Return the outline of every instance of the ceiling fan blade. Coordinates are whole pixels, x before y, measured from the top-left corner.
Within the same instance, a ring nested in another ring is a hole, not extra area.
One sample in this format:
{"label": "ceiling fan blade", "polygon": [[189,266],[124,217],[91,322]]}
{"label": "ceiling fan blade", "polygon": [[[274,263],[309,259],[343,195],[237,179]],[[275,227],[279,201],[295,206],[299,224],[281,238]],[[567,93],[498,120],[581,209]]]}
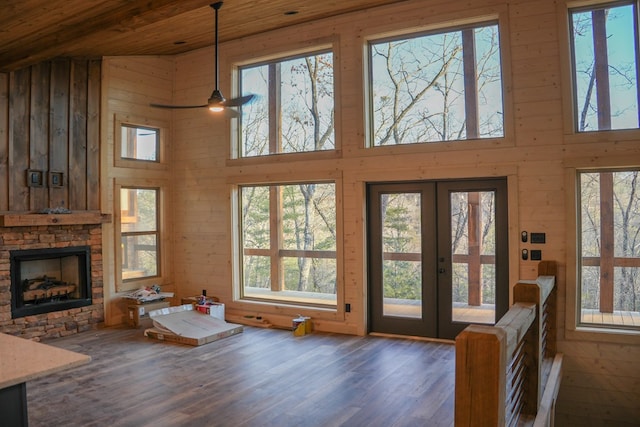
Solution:
{"label": "ceiling fan blade", "polygon": [[176,109],[186,109],[201,108],[205,108],[209,105],[203,104],[205,105],[190,105],[192,106],[186,105],[168,105],[151,103],[150,106],[155,108]]}
{"label": "ceiling fan blade", "polygon": [[251,94],[231,99],[225,99],[218,88],[219,83],[218,78],[219,73],[218,66],[218,17],[219,11],[223,4],[222,0],[210,5],[215,10],[215,47],[214,45],[215,61],[214,74],[215,88],[208,100],[208,104],[202,105],[179,105],[151,104],[149,105],[156,108],[175,109],[207,108],[216,113],[221,113],[228,118],[236,118],[240,117],[240,113],[228,107],[239,107],[253,100],[255,95]]}
{"label": "ceiling fan blade", "polygon": [[240,113],[230,108],[226,108],[223,110],[223,114],[228,118],[236,118],[240,117]]}
{"label": "ceiling fan blade", "polygon": [[223,103],[224,106],[233,107],[240,106],[245,104],[253,100],[255,96],[254,94],[250,94],[248,95],[239,97],[225,100]]}

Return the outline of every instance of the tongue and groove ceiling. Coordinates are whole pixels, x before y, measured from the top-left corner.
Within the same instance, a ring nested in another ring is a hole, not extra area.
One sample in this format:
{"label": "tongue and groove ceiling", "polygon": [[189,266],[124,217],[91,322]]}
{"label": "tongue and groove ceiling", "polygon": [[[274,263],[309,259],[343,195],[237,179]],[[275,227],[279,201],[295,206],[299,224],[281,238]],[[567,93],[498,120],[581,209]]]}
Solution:
{"label": "tongue and groove ceiling", "polygon": [[[177,54],[212,45],[214,41],[214,13],[210,6],[211,0],[9,0],[3,3],[0,13],[0,72],[7,72],[59,57],[99,57],[104,56]],[[396,3],[400,0],[227,0],[220,11],[219,22],[219,34],[221,42],[261,33],[266,31],[387,4]]]}

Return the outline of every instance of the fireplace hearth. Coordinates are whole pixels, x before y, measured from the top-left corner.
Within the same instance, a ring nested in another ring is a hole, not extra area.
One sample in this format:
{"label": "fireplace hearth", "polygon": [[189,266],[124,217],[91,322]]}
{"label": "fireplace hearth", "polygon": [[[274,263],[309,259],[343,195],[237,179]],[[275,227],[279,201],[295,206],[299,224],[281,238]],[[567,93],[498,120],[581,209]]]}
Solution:
{"label": "fireplace hearth", "polygon": [[89,245],[69,247],[20,250],[10,251],[11,293],[11,306],[12,318],[17,318],[92,305],[91,284],[91,253]]}

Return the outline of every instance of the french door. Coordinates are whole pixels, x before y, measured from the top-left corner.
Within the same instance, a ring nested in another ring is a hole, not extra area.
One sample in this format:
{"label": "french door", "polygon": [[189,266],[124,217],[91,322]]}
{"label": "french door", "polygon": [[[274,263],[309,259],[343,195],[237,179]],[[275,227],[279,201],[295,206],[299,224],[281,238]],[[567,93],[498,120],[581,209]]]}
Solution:
{"label": "french door", "polygon": [[369,331],[374,332],[452,339],[470,323],[493,324],[508,310],[507,206],[506,179],[485,179],[481,180],[433,181],[369,184],[368,189],[368,225]]}

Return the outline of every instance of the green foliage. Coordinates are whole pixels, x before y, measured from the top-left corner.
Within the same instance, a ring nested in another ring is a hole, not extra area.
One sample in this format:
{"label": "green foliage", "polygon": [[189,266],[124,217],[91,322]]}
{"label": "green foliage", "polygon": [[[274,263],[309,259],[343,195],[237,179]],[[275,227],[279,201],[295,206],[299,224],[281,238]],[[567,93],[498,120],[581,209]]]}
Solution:
{"label": "green foliage", "polygon": [[[335,257],[323,257],[323,252],[336,250],[336,228],[335,187],[334,183],[303,183],[297,184],[256,187],[246,186],[241,188],[242,204],[244,249],[264,249],[264,256],[250,256],[244,258],[244,285],[250,287],[272,288],[271,283],[283,283],[276,289],[303,292],[336,294],[337,269]],[[272,256],[271,246],[272,242],[268,224],[279,224],[279,230],[277,234],[278,256]],[[281,267],[282,277],[272,277],[271,263],[278,263]],[[297,252],[299,256],[284,255],[282,251]]]}

